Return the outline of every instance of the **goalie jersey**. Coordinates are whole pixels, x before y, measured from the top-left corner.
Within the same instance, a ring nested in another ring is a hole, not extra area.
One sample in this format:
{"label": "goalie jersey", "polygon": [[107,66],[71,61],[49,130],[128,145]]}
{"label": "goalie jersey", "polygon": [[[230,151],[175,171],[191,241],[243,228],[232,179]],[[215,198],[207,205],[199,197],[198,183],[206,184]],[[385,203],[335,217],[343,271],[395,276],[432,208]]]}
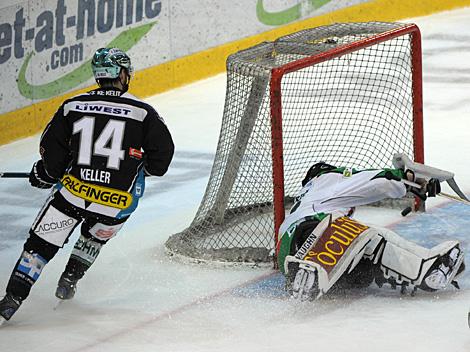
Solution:
{"label": "goalie jersey", "polygon": [[59,181],[56,186],[56,191],[70,203],[79,208],[108,216],[121,218],[129,215],[136,207],[138,198],[142,195],[144,188],[144,176],[154,175],[161,176],[165,174],[173,157],[174,147],[171,135],[163,120],[151,106],[131,95],[112,88],[100,88],[64,101],[43,132],[40,143],[40,153],[49,176]]}
{"label": "goalie jersey", "polygon": [[373,203],[388,198],[400,198],[406,195],[406,187],[402,182],[391,179],[390,174],[399,179],[404,177],[403,171],[398,169],[361,170],[357,171],[353,169],[343,168],[337,168],[332,171],[323,174],[312,179],[304,185],[295,200],[295,202],[289,214],[281,225],[279,233],[283,235],[291,225],[303,220],[308,216],[325,213],[339,212],[345,215],[351,215],[354,207]]}

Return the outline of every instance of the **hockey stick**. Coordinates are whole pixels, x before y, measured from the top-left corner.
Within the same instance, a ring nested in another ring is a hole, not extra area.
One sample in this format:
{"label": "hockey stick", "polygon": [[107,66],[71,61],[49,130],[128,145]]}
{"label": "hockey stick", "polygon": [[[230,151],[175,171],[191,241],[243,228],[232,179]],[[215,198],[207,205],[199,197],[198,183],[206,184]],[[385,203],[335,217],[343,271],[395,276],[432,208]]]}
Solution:
{"label": "hockey stick", "polygon": [[[459,196],[452,195],[444,192],[440,192],[435,195],[439,196],[452,200],[468,205],[470,205],[470,201]],[[401,182],[412,187],[414,187],[420,189],[423,187],[419,184],[408,180],[402,179]]]}
{"label": "hockey stick", "polygon": [[456,182],[455,182],[454,178],[452,178],[445,181],[448,183],[448,184],[460,198],[468,202],[470,202],[470,201],[460,189]]}
{"label": "hockey stick", "polygon": [[458,196],[456,196],[442,192],[441,192],[436,195],[452,200],[468,205],[470,205],[470,201],[463,199]]}
{"label": "hockey stick", "polygon": [[[470,202],[470,201],[467,197],[462,191],[455,181],[453,172],[443,170],[430,166],[415,162],[411,160],[406,155],[402,153],[398,153],[393,156],[392,164],[397,168],[405,170],[408,169],[412,170],[417,178],[421,178],[428,179],[432,178],[436,179],[440,182],[446,181],[450,188],[457,194],[460,199]],[[415,187],[414,185],[411,186]]]}
{"label": "hockey stick", "polygon": [[446,181],[453,191],[458,195],[460,199],[470,202],[470,201],[466,196],[461,190],[457,184],[454,178],[454,174],[451,172],[443,170],[433,167],[412,161],[406,155],[402,153],[398,153],[393,156],[392,164],[397,168],[404,169],[402,170],[408,169],[412,170],[417,178],[421,178],[428,179],[432,178],[436,179],[440,182]]}
{"label": "hockey stick", "polygon": [[[470,201],[459,196],[457,196],[442,192],[435,194],[438,196],[442,197],[465,204],[470,206]],[[398,180],[406,185],[419,189],[423,186],[419,184],[405,179]],[[412,211],[412,207],[409,206],[402,210],[401,214],[402,216],[406,216]]]}
{"label": "hockey stick", "polygon": [[0,173],[0,178],[29,178],[29,173],[25,172],[4,172]]}

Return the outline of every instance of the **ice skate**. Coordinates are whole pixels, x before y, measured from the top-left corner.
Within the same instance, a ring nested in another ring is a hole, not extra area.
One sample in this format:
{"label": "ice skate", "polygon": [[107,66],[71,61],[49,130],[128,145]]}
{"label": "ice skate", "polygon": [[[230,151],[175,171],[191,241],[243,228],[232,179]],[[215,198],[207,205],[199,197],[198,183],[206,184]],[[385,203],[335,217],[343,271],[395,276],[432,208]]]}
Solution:
{"label": "ice skate", "polygon": [[21,299],[14,297],[10,294],[6,294],[4,298],[0,301],[0,325],[1,325],[6,321],[10,320],[10,319],[15,313],[17,311],[21,304]]}
{"label": "ice skate", "polygon": [[76,290],[76,287],[78,280],[74,278],[72,274],[64,273],[63,273],[60,278],[58,284],[58,286],[56,290],[55,296],[61,300],[69,300],[73,298],[75,294]]}
{"label": "ice skate", "polygon": [[296,299],[303,301],[311,301],[315,300],[318,294],[317,280],[316,277],[317,275],[316,270],[309,270],[301,268],[297,271],[294,281],[292,284],[292,296]]}

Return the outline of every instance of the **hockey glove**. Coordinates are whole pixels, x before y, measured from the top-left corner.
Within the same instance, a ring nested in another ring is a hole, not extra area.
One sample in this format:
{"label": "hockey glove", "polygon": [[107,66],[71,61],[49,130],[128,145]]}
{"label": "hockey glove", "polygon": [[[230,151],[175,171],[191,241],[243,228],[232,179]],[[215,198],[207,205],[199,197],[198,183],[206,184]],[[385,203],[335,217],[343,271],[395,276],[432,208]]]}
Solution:
{"label": "hockey glove", "polygon": [[409,181],[413,182],[417,181],[416,180],[415,174],[413,170],[408,169],[404,171],[404,178]]}
{"label": "hockey glove", "polygon": [[441,190],[440,181],[436,179],[432,178],[430,180],[425,183],[425,185],[423,185],[421,189],[417,189],[412,187],[410,188],[410,192],[414,194],[424,201],[429,197],[434,197],[441,192]]}
{"label": "hockey glove", "polygon": [[434,197],[441,192],[441,190],[440,181],[436,179],[432,178],[427,182],[426,188],[426,192],[428,197]]}
{"label": "hockey glove", "polygon": [[29,181],[31,186],[42,189],[47,189],[52,187],[57,181],[48,175],[44,167],[44,164],[42,160],[38,160],[38,161],[34,163],[31,171],[29,177]]}

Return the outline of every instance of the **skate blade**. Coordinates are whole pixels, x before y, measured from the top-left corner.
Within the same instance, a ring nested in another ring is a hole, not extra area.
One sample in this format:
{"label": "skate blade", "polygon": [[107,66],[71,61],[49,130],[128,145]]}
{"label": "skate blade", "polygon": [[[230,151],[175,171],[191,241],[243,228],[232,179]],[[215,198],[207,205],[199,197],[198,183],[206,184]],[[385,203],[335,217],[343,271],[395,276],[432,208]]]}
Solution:
{"label": "skate blade", "polygon": [[57,299],[57,300],[53,308],[54,312],[56,310],[63,304],[64,300],[62,299]]}

